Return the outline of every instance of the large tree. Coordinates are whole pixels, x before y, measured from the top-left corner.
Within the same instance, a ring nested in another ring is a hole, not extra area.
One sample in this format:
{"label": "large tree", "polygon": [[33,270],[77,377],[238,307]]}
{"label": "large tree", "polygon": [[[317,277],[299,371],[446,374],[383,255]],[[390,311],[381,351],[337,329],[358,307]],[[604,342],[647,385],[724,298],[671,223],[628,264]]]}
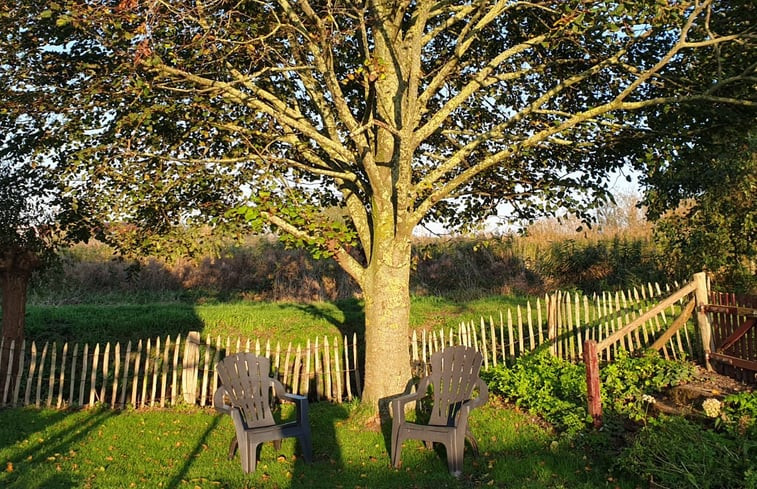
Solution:
{"label": "large tree", "polygon": [[[58,247],[86,238],[89,234],[89,222],[86,210],[72,194],[66,192],[60,173],[63,166],[66,149],[71,149],[76,136],[75,126],[65,119],[65,108],[61,103],[67,96],[70,102],[76,101],[74,76],[79,73],[74,63],[59,63],[61,51],[54,55],[55,63],[49,58],[64,35],[53,19],[39,19],[40,10],[24,2],[16,5],[4,4],[0,7],[0,146],[0,292],[2,296],[2,326],[0,330],[7,350],[12,339],[19,343],[23,338],[27,290],[32,272],[53,260]],[[78,53],[69,50],[65,55],[71,61],[82,61]],[[8,364],[5,360],[0,365],[0,371]]]}
{"label": "large tree", "polygon": [[[100,195],[110,217],[130,221],[144,229],[165,231],[205,216],[218,225],[242,217],[255,228],[270,226],[292,242],[333,257],[361,286],[365,300],[366,336],[365,401],[372,403],[403,389],[411,370],[407,345],[411,240],[414,227],[427,220],[438,220],[452,230],[495,213],[499,205],[508,204],[513,218],[532,219],[564,207],[583,217],[608,196],[604,175],[627,161],[618,150],[647,123],[648,108],[672,104],[717,104],[754,108],[754,98],[732,97],[688,79],[683,67],[692,53],[734,45],[754,49],[754,25],[737,24],[716,32],[709,28],[711,18],[726,14],[731,2],[702,1],[466,0],[122,0],[118,3],[74,0],[55,4],[43,13],[105,47],[111,57],[125,61],[118,70],[89,73],[90,87],[81,100],[103,115],[90,147],[78,155],[80,165],[73,170],[81,189]],[[753,75],[740,66],[741,75],[715,81],[720,88],[742,83]]]}

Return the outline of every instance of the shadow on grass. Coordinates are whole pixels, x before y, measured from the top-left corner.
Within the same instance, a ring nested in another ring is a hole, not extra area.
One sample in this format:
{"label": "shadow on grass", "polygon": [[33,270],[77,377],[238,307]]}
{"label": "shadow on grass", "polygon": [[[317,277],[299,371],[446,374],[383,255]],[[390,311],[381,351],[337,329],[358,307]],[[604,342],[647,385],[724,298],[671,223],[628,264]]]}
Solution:
{"label": "shadow on grass", "polygon": [[449,475],[443,448],[427,450],[420,441],[409,440],[404,444],[401,469],[391,468],[387,428],[375,430],[364,407],[355,403],[337,404],[311,403],[310,415],[314,455],[312,464],[304,463],[295,439],[286,439],[278,451],[269,443],[263,445],[256,473],[243,475],[238,456],[228,461],[228,443],[234,432],[232,420],[208,410],[193,409],[177,410],[112,411],[96,410],[70,413],[17,409],[0,411],[0,463],[13,463],[14,469],[0,474],[0,486],[12,488],[111,488],[120,487],[151,488],[157,487],[226,488],[439,488],[504,487],[515,489],[619,487],[625,489],[635,487],[640,481],[621,479],[607,470],[610,453],[586,453],[565,443],[554,446],[554,434],[531,421],[529,417],[495,402],[474,411],[471,415],[471,426],[478,439],[481,455],[476,459],[466,449],[463,474],[459,479]]}
{"label": "shadow on grass", "polygon": [[[83,416],[68,411],[41,411],[27,408],[0,411],[0,451],[6,452],[6,457],[0,458],[5,464],[4,471],[0,473],[0,486],[9,488],[16,487],[27,489],[56,487],[60,488],[79,487],[82,477],[59,470],[59,461],[76,455],[74,448],[111,419],[119,415],[118,411],[103,409],[92,410]],[[53,471],[40,471],[32,469],[36,464],[44,464],[54,467]],[[26,476],[31,472],[35,472],[31,478]]]}

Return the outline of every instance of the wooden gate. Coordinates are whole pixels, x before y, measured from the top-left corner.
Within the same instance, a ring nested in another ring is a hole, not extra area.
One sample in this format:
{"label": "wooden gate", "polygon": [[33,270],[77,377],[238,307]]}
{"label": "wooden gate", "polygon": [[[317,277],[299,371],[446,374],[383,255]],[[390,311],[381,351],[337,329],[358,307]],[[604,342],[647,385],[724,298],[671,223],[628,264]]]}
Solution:
{"label": "wooden gate", "polygon": [[757,382],[757,296],[742,296],[712,292],[710,296],[710,304],[703,306],[704,310],[709,314],[712,329],[714,348],[709,355],[710,359],[715,361],[718,370],[740,380],[752,383]]}

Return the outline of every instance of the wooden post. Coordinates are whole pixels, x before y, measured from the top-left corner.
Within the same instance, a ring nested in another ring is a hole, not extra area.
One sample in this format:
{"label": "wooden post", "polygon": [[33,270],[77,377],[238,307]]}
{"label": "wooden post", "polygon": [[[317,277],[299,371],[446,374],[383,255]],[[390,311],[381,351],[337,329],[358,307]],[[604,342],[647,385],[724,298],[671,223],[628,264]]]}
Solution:
{"label": "wooden post", "polygon": [[697,309],[697,321],[702,341],[705,365],[708,371],[713,371],[710,361],[709,356],[712,351],[713,346],[712,329],[707,315],[702,308],[708,301],[709,296],[708,291],[707,277],[705,271],[694,274],[693,280],[696,286],[695,293]]}
{"label": "wooden post", "polygon": [[[185,342],[182,369],[182,390],[184,400],[187,404],[194,405],[197,398],[198,372],[200,337],[200,333],[196,331],[190,331]],[[238,341],[237,351],[240,348]]]}
{"label": "wooden post", "polygon": [[587,395],[588,399],[588,410],[593,419],[594,428],[600,428],[602,425],[602,413],[600,388],[599,371],[597,348],[597,343],[591,339],[584,342],[584,360],[586,367]]}

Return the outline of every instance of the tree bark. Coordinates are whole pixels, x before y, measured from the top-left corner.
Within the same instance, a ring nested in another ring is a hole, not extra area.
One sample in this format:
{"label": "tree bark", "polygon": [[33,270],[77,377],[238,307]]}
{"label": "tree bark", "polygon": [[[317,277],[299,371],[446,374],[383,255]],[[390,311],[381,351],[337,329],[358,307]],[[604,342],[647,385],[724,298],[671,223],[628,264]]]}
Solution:
{"label": "tree bark", "polygon": [[411,377],[410,359],[408,338],[410,306],[409,285],[410,259],[409,239],[407,243],[395,243],[384,258],[375,261],[368,267],[364,285],[365,309],[365,341],[366,345],[365,362],[365,385],[362,398],[365,404],[382,409],[382,401],[392,395],[401,393]]}
{"label": "tree bark", "polygon": [[[2,351],[0,351],[0,379],[5,379],[7,375],[9,354],[11,341],[15,341],[17,352],[24,338],[26,305],[28,286],[32,271],[39,266],[40,262],[36,254],[26,251],[9,251],[0,256],[0,293],[2,297],[2,318],[0,322],[0,334],[4,339]],[[11,375],[14,375],[18,364],[14,360]]]}

